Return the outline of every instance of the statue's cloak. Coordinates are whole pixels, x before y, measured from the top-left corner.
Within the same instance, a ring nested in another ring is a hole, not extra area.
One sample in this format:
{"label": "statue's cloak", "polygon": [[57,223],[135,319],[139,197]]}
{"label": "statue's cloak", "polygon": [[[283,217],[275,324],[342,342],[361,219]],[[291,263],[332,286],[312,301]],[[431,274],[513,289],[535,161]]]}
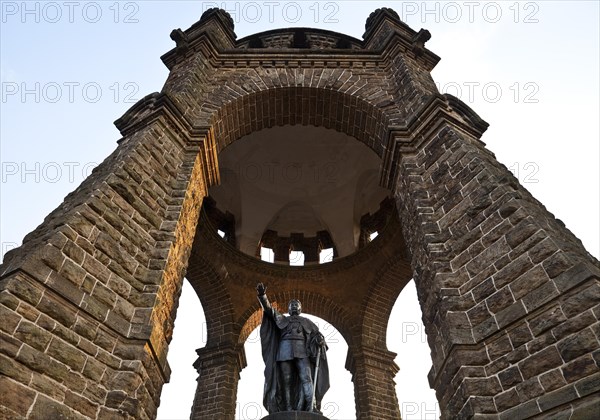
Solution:
{"label": "statue's cloak", "polygon": [[[265,365],[264,375],[265,379],[263,399],[263,404],[270,414],[278,412],[285,411],[280,369],[276,360],[279,347],[281,330],[290,321],[284,316],[273,308],[273,318],[264,311],[260,331],[262,354]],[[312,377],[314,382],[316,364],[319,347],[318,342],[318,327],[307,318],[301,317],[302,327],[308,335],[306,343],[312,370]],[[322,398],[329,388],[329,370],[326,355],[326,347],[321,351],[315,395],[317,408],[320,409]],[[291,392],[292,400],[292,407],[298,407],[303,401],[303,390],[298,375],[294,378]]]}

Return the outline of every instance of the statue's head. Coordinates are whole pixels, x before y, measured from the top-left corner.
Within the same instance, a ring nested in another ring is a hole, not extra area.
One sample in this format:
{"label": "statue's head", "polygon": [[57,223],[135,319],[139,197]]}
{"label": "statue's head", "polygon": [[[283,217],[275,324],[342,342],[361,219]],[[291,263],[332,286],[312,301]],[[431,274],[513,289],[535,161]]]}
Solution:
{"label": "statue's head", "polygon": [[288,309],[288,311],[290,315],[300,315],[301,313],[302,307],[300,301],[296,299],[294,299],[289,302]]}

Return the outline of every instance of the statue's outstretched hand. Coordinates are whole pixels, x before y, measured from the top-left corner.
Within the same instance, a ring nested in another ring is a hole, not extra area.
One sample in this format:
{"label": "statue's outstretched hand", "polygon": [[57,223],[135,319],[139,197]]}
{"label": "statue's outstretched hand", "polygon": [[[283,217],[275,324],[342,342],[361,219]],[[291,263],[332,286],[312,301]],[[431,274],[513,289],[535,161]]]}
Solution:
{"label": "statue's outstretched hand", "polygon": [[258,283],[256,287],[257,292],[258,296],[262,296],[265,295],[266,291],[266,286],[262,283]]}

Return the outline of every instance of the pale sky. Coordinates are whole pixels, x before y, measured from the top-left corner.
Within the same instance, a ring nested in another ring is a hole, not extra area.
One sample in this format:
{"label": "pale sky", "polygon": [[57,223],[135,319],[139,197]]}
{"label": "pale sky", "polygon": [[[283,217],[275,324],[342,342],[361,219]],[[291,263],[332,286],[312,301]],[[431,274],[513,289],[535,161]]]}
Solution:
{"label": "pale sky", "polygon": [[[595,1],[475,2],[377,2],[286,1],[242,2],[158,1],[39,2],[1,1],[0,102],[0,242],[2,253],[18,245],[27,234],[115,148],[120,135],[112,123],[145,94],[160,90],[168,74],[159,57],[175,46],[168,34],[175,28],[188,29],[207,8],[220,6],[232,13],[238,38],[261,31],[290,26],[316,27],[345,33],[361,39],[367,16],[378,7],[392,7],[414,29],[427,28],[433,36],[426,46],[442,59],[432,74],[442,92],[457,95],[491,125],[482,140],[534,196],[570,229],[597,259],[600,247],[599,48],[599,3]],[[399,354],[396,362],[402,368],[396,380],[404,419],[436,418],[435,400],[425,378],[431,364],[414,292],[407,290],[400,297],[389,323],[388,347]],[[169,358],[173,373],[171,383],[165,386],[158,417],[162,419],[188,419],[195,387],[194,350],[202,345],[201,314],[195,297],[186,282]],[[345,355],[340,334],[328,328],[332,351],[338,351],[341,371],[335,375],[326,414],[335,419],[354,419],[353,391],[349,373],[343,369]],[[247,348],[248,366],[242,373],[236,419],[261,418],[266,412],[258,412],[262,398],[262,362],[254,350]]]}

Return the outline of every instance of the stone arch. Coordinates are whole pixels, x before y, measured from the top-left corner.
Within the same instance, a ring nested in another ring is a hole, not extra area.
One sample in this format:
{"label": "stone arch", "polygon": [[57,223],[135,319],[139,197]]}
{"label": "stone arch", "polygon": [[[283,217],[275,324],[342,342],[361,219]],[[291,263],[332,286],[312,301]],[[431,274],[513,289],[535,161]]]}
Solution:
{"label": "stone arch", "polygon": [[232,306],[231,299],[226,289],[223,284],[223,278],[215,270],[212,266],[205,261],[201,255],[193,255],[186,276],[199,298],[205,313],[207,328],[207,347],[217,347],[222,344],[233,340],[235,336],[239,333],[234,318],[234,312]]}
{"label": "stone arch", "polygon": [[[382,108],[357,94],[349,94],[340,87],[335,88],[294,86],[291,82],[291,86],[268,86],[260,90],[255,87],[254,91],[240,93],[233,99],[218,106],[217,110],[208,119],[209,125],[214,131],[218,151],[244,136],[252,132],[280,125],[306,125],[321,126],[343,132],[367,145],[381,158],[387,139],[387,134],[390,124],[389,109]],[[217,91],[211,93],[218,96],[225,94]]]}
{"label": "stone arch", "polygon": [[410,266],[410,261],[406,255],[399,255],[386,266],[379,269],[376,276],[379,280],[372,285],[367,299],[364,304],[361,336],[364,345],[386,348],[387,323],[393,307],[398,297],[405,286],[412,278],[412,269]]}

